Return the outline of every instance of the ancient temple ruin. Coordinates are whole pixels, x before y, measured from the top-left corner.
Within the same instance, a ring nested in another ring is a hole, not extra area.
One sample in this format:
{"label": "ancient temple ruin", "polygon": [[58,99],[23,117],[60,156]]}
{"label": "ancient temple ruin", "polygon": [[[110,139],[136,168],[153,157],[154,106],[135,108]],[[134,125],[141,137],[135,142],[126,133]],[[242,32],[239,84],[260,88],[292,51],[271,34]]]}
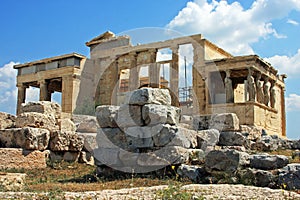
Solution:
{"label": "ancient temple ruin", "polygon": [[[18,93],[18,101],[17,110],[19,111],[20,105],[26,101],[26,88],[31,87],[40,88],[40,100],[51,101],[51,94],[56,91],[62,93],[61,103],[63,112],[70,113],[79,113],[87,107],[94,107],[98,105],[118,105],[122,104],[127,93],[141,87],[156,87],[169,89],[172,97],[172,104],[181,107],[183,114],[204,116],[216,113],[236,113],[240,120],[240,124],[260,126],[264,128],[268,134],[274,134],[286,137],[286,125],[284,97],[285,90],[284,75],[279,75],[277,70],[257,55],[234,56],[207,40],[200,34],[151,43],[132,46],[129,36],[118,36],[108,31],[86,43],[90,50],[90,58],[74,53],[59,56],[14,66],[18,71],[17,81]],[[187,45],[192,49],[191,69],[182,71],[183,58],[190,55],[181,55],[180,48]],[[181,76],[186,80],[182,81],[187,83],[187,78],[192,84],[179,84]],[[159,59],[162,51],[168,52],[165,59]]]}

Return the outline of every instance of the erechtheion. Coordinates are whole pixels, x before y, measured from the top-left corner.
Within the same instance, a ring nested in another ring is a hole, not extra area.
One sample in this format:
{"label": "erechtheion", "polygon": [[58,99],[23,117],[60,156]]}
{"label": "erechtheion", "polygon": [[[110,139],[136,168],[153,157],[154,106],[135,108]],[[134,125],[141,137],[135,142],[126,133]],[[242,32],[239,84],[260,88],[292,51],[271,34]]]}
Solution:
{"label": "erechtheion", "polygon": [[[68,113],[79,112],[89,106],[105,105],[109,104],[116,105],[121,104],[125,94],[140,87],[161,87],[168,88],[172,95],[173,104],[182,108],[183,114],[198,115],[208,115],[214,113],[236,113],[240,120],[240,124],[261,126],[270,134],[276,134],[284,137],[286,133],[286,125],[284,97],[285,91],[284,75],[278,75],[278,71],[257,55],[234,56],[199,35],[188,36],[146,44],[131,45],[130,36],[118,36],[108,31],[86,43],[90,50],[90,58],[74,53],[44,59],[14,66],[18,71],[17,81],[18,93],[18,99],[17,112],[26,98],[26,88],[31,87],[40,88],[40,100],[51,101],[51,93],[56,92],[61,92],[61,99],[62,111]],[[183,71],[184,57],[192,54],[191,69]],[[179,49],[188,44],[192,50],[189,55],[182,55]],[[163,59],[158,59],[161,54],[161,50],[166,50],[169,58]],[[179,84],[182,76],[185,83],[190,79],[191,85]]]}

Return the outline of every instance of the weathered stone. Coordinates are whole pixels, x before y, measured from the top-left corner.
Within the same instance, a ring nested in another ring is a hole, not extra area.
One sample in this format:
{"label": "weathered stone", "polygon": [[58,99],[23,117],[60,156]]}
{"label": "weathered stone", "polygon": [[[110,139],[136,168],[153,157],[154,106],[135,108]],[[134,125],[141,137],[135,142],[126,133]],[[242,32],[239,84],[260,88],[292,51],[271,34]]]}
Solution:
{"label": "weathered stone", "polygon": [[300,140],[293,140],[292,143],[291,147],[293,148],[291,149],[296,149],[300,150]]}
{"label": "weathered stone", "polygon": [[0,112],[0,131],[1,129],[5,129],[14,128],[15,126],[15,124],[16,116],[6,113],[2,112]]}
{"label": "weathered stone", "polygon": [[154,145],[152,137],[155,133],[155,127],[150,127],[146,126],[142,127],[137,126],[133,127],[129,127],[125,129],[126,138],[128,143],[128,145],[131,149],[142,148],[152,148]]}
{"label": "weathered stone", "polygon": [[232,113],[223,113],[221,114],[217,114],[213,115],[210,124],[210,128],[212,129],[216,129],[220,131],[238,131],[239,129],[239,120],[236,114]]}
{"label": "weathered stone", "polygon": [[176,125],[179,123],[180,113],[181,112],[180,108],[179,108],[172,106],[161,105],[151,104],[147,104],[142,107],[142,113],[143,121],[144,119],[146,125],[168,124],[172,125]]}
{"label": "weathered stone", "polygon": [[56,131],[51,133],[50,142],[49,146],[51,151],[81,151],[83,147],[84,141],[84,139],[80,136],[77,134],[73,132],[66,132]]}
{"label": "weathered stone", "polygon": [[189,153],[187,149],[182,147],[172,146],[167,146],[156,151],[142,154],[141,153],[137,161],[138,166],[146,167],[167,166],[167,165],[187,163],[189,158]]}
{"label": "weathered stone", "polygon": [[49,131],[45,129],[35,128],[26,127],[24,128],[16,128],[10,129],[0,130],[0,147],[17,148],[21,148],[29,150],[45,150],[48,146],[49,141],[50,137],[50,133]]}
{"label": "weathered stone", "polygon": [[129,151],[120,150],[119,154],[119,158],[123,165],[123,166],[127,166],[134,167],[137,165],[137,160],[140,154],[138,153],[129,152]]}
{"label": "weathered stone", "polygon": [[259,140],[254,143],[252,143],[251,148],[252,150],[263,151],[274,151],[278,150],[279,146],[280,146],[278,138],[275,138],[271,136],[267,135],[268,136],[262,136],[260,140]]}
{"label": "weathered stone", "polygon": [[264,132],[263,128],[257,126],[241,125],[240,126],[240,132],[244,135],[245,135],[247,139],[254,141],[261,139],[262,133]]}
{"label": "weathered stone", "polygon": [[241,133],[237,132],[221,132],[219,139],[219,143],[218,144],[222,146],[243,146],[247,147],[251,144],[250,143]]}
{"label": "weathered stone", "polygon": [[119,128],[125,128],[135,126],[140,126],[144,125],[142,117],[142,108],[141,106],[133,105],[127,105],[123,104],[125,105],[120,106],[119,110],[117,114],[117,118],[116,122]]}
{"label": "weathered stone", "polygon": [[96,139],[97,133],[78,133],[78,135],[82,137],[84,140],[83,150],[87,151],[92,153],[94,149],[98,148],[97,140]]}
{"label": "weathered stone", "polygon": [[46,101],[39,101],[37,102],[33,102],[23,103],[20,108],[20,113],[33,112],[50,115],[52,115],[56,118],[60,118],[61,112],[61,108],[59,104],[54,102]]}
{"label": "weathered stone", "polygon": [[126,99],[126,103],[127,103],[131,105],[143,105],[148,104],[167,105],[171,106],[171,97],[169,92],[170,91],[166,89],[150,88],[142,88],[131,92],[127,93]]}
{"label": "weathered stone", "polygon": [[178,175],[184,178],[188,178],[194,182],[198,182],[199,178],[200,178],[199,175],[199,169],[202,167],[188,165],[182,164],[178,167],[177,171]]}
{"label": "weathered stone", "polygon": [[250,158],[250,167],[258,169],[266,170],[270,170],[277,169],[281,168],[285,166],[289,163],[288,157],[281,155],[274,155],[262,154],[258,154],[256,155],[251,155]]}
{"label": "weathered stone", "polygon": [[45,114],[34,112],[26,112],[19,115],[16,120],[16,127],[19,128],[26,127],[43,128],[48,130],[51,132],[53,132],[59,130],[59,127],[54,116],[53,115]]}
{"label": "weathered stone", "polygon": [[87,133],[97,133],[97,129],[100,127],[95,116],[83,115],[73,115],[72,119],[76,125],[77,127],[76,132]]}
{"label": "weathered stone", "polygon": [[18,191],[23,190],[25,183],[26,174],[24,173],[6,173],[0,172],[0,186],[1,190],[8,191]]}
{"label": "weathered stone", "polygon": [[99,106],[96,108],[96,112],[95,112],[98,123],[100,127],[105,128],[110,127],[112,128],[117,127],[116,121],[117,115],[118,109],[119,111],[119,106],[107,105],[102,105],[104,106]]}
{"label": "weathered stone", "polygon": [[298,163],[293,163],[295,164],[290,164],[285,167],[280,171],[278,179],[278,185],[282,188],[290,190],[299,190],[300,188],[300,164]]}
{"label": "weathered stone", "polygon": [[260,187],[274,187],[276,183],[276,176],[271,173],[272,172],[261,170],[248,168],[248,169],[243,170],[239,171],[238,170],[239,182],[246,185],[252,185]]}
{"label": "weathered stone", "polygon": [[99,148],[94,150],[94,156],[97,161],[98,161],[97,166],[100,163],[107,166],[112,167],[118,167],[122,166],[122,164],[119,158],[119,154],[120,150],[119,148],[103,148],[99,147]]}
{"label": "weathered stone", "polygon": [[124,132],[118,128],[100,128],[102,129],[98,129],[98,132],[96,137],[96,141],[98,145],[99,148],[107,148],[111,149],[112,148],[116,148],[127,149],[128,145],[127,144],[127,140],[126,136]]}
{"label": "weathered stone", "polygon": [[212,115],[202,115],[204,116],[200,115],[202,116],[193,116],[193,129],[198,131],[199,130],[204,130],[209,129],[209,125],[211,120]]}
{"label": "weathered stone", "polygon": [[73,132],[77,131],[76,130],[76,127],[74,123],[74,122],[67,118],[65,119],[60,119],[58,120],[58,124],[60,128],[61,131],[64,132],[68,131]]}
{"label": "weathered stone", "polygon": [[33,150],[27,150],[16,148],[0,148],[0,169],[33,169],[46,168],[46,152],[42,152],[37,150],[31,151]]}
{"label": "weathered stone", "polygon": [[248,165],[249,165],[249,156],[247,153],[241,152],[234,150],[213,150],[215,151],[211,151],[207,154],[206,159],[205,166],[208,172],[212,172],[215,171],[219,172],[221,171],[225,172],[234,173],[236,170]]}
{"label": "weathered stone", "polygon": [[198,149],[199,148],[203,150],[206,150],[208,146],[215,146],[219,141],[220,134],[218,130],[214,129],[211,129],[207,130],[202,130],[197,132]]}

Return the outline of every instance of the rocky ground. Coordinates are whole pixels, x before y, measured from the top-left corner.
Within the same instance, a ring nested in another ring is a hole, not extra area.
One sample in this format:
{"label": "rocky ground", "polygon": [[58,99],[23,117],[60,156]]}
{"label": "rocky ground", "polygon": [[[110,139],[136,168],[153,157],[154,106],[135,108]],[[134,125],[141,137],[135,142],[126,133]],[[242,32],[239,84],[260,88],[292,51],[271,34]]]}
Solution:
{"label": "rocky ground", "polygon": [[139,199],[183,199],[186,197],[189,199],[213,199],[248,200],[252,199],[263,200],[300,199],[300,194],[295,194],[297,193],[281,190],[273,190],[269,188],[262,188],[250,186],[221,184],[216,185],[214,184],[210,185],[194,184],[186,185],[178,189],[170,188],[170,186],[163,186],[145,187],[115,190],[108,190],[89,192],[84,192],[76,193],[72,192],[60,193],[37,193],[15,192],[0,192],[0,199],[64,199],[108,199],[112,200]]}

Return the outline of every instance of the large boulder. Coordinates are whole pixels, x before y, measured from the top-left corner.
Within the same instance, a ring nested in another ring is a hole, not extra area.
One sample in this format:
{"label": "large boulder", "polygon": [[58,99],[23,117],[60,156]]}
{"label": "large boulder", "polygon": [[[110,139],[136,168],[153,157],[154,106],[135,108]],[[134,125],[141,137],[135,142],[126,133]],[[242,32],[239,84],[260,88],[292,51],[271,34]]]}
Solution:
{"label": "large boulder", "polygon": [[247,138],[240,133],[238,132],[221,132],[219,140],[219,145],[224,146],[243,146],[248,147],[250,144],[250,142],[246,139]]}
{"label": "large boulder", "polygon": [[121,129],[117,128],[101,128],[97,130],[99,131],[98,132],[96,137],[96,141],[99,148],[103,148],[112,149],[117,148],[126,149],[128,148],[126,135],[125,134]]}
{"label": "large boulder", "polygon": [[68,131],[75,132],[76,130],[76,126],[73,121],[67,118],[63,118],[65,119],[60,119],[58,120],[58,124],[60,128],[60,130],[64,132]]}
{"label": "large boulder", "polygon": [[169,124],[172,125],[177,125],[179,122],[180,115],[181,111],[180,108],[179,108],[172,106],[161,105],[151,104],[147,104],[143,106],[142,110],[142,114],[143,120],[144,120],[146,125]]}
{"label": "large boulder", "polygon": [[281,155],[275,155],[261,154],[257,154],[255,155],[251,155],[250,158],[250,167],[263,170],[270,170],[277,169],[281,168],[285,166],[289,163],[289,161],[288,157]]}
{"label": "large boulder", "polygon": [[298,163],[293,163],[295,164],[290,164],[285,167],[280,171],[278,181],[278,185],[282,188],[290,190],[299,190],[300,188],[300,164]]}
{"label": "large boulder", "polygon": [[100,127],[105,128],[111,127],[112,128],[118,127],[116,123],[117,113],[119,109],[119,106],[107,105],[101,105],[103,106],[99,106],[96,108],[96,112],[95,112],[98,123]]}
{"label": "large boulder", "polygon": [[46,153],[44,150],[43,152],[38,150],[27,150],[16,148],[0,148],[0,170],[7,169],[35,169],[46,168],[47,166],[46,161],[47,161],[46,157]]}
{"label": "large boulder", "polygon": [[98,148],[98,145],[96,139],[97,133],[78,133],[78,135],[84,139],[83,151],[84,150],[88,152],[92,153],[94,149]]}
{"label": "large boulder", "polygon": [[178,167],[177,172],[177,174],[182,177],[185,178],[187,178],[193,181],[194,182],[198,182],[200,178],[200,172],[202,169],[203,168],[198,166],[194,166],[183,164],[182,164]]}
{"label": "large boulder", "polygon": [[142,107],[137,105],[131,105],[123,104],[125,105],[121,105],[119,109],[117,114],[117,118],[116,122],[118,126],[119,127],[123,129],[129,127],[136,126],[140,126],[144,125],[144,123],[142,117]]}
{"label": "large boulder", "polygon": [[0,131],[1,129],[5,129],[14,128],[15,126],[15,124],[16,116],[6,113],[2,112],[0,112]]}
{"label": "large boulder", "polygon": [[76,127],[76,132],[85,133],[97,133],[97,129],[100,127],[95,116],[83,115],[74,115],[73,114],[72,119],[75,124],[77,128]]}
{"label": "large boulder", "polygon": [[239,124],[239,120],[236,114],[234,113],[224,113],[220,114],[216,114],[212,116],[210,124],[210,128],[212,129],[216,129],[220,131],[237,131],[240,129]]}
{"label": "large boulder", "polygon": [[59,127],[56,120],[54,116],[50,114],[45,114],[34,112],[26,112],[19,115],[16,120],[16,127],[19,128],[26,127],[43,128],[48,130],[51,132],[53,132],[59,130]]}
{"label": "large boulder", "polygon": [[83,147],[84,141],[84,139],[76,133],[74,132],[68,132],[56,131],[51,133],[49,146],[51,151],[81,151]]}
{"label": "large boulder", "polygon": [[152,148],[154,145],[152,137],[155,133],[155,127],[141,126],[143,127],[137,126],[133,126],[135,127],[129,127],[125,129],[125,133],[128,145],[131,149],[144,148]]}
{"label": "large boulder", "polygon": [[208,172],[222,172],[233,173],[237,170],[249,165],[250,161],[249,160],[249,156],[247,153],[241,152],[234,150],[214,150],[212,151],[211,151],[207,154],[206,159],[205,166]]}
{"label": "large boulder", "polygon": [[131,92],[127,93],[126,99],[126,103],[130,104],[131,105],[143,105],[148,104],[167,105],[171,106],[171,97],[169,92],[170,91],[166,89],[152,88],[142,88]]}
{"label": "large boulder", "polygon": [[1,147],[12,148],[21,148],[29,150],[45,150],[48,146],[49,141],[50,137],[50,132],[46,129],[34,128],[27,127],[23,128],[16,128],[10,129],[0,130],[0,145]]}
{"label": "large boulder", "polygon": [[39,101],[37,102],[30,102],[21,104],[20,111],[20,113],[33,112],[50,115],[53,115],[56,119],[60,118],[61,114],[61,108],[59,104],[54,102],[46,101]]}
{"label": "large boulder", "polygon": [[197,138],[198,148],[199,148],[205,151],[208,148],[206,147],[211,147],[216,145],[219,141],[220,134],[218,130],[214,129],[209,129],[207,130],[202,130],[197,132]]}
{"label": "large boulder", "polygon": [[276,177],[272,172],[268,171],[261,170],[257,169],[248,168],[246,169],[240,171],[239,170],[237,174],[239,178],[239,182],[246,185],[251,185],[261,187],[271,187],[271,188],[275,187],[276,183]]}

